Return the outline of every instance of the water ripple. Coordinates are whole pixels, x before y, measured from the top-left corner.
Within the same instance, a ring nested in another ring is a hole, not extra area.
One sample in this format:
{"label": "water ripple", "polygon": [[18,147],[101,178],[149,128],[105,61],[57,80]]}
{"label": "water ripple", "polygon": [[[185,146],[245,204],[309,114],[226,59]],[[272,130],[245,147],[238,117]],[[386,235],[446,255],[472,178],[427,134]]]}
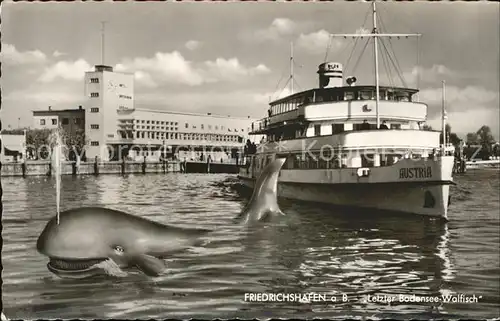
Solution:
{"label": "water ripple", "polygon": [[[36,252],[36,239],[46,223],[55,213],[54,181],[51,177],[2,178],[3,196],[3,301],[5,314],[13,319],[70,318],[92,319],[101,318],[261,318],[284,317],[304,318],[325,317],[333,319],[430,318],[487,318],[498,317],[500,254],[498,177],[494,171],[475,171],[456,178],[459,184],[452,189],[452,203],[448,225],[420,217],[380,216],[334,210],[324,206],[280,200],[280,206],[287,216],[282,222],[250,228],[235,225],[232,219],[245,205],[249,195],[241,194],[236,179],[223,175],[183,174],[62,177],[62,209],[96,205],[121,210],[164,223],[180,226],[205,228],[213,231],[203,238],[203,245],[166,257],[167,273],[157,278],[149,278],[135,270],[122,278],[105,277],[85,280],[65,280],[51,274],[46,270],[47,259]],[[415,295],[425,297],[451,294],[483,295],[478,304],[383,303],[366,301],[368,295]],[[244,302],[244,294],[257,292],[324,293],[336,296],[349,295],[349,302]]]}

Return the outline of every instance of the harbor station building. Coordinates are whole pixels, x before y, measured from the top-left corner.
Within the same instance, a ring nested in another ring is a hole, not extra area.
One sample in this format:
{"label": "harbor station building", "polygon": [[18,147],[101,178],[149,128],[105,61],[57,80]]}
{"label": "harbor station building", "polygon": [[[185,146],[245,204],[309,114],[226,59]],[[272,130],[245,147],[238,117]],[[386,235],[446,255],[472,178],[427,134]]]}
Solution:
{"label": "harbor station building", "polygon": [[33,112],[35,128],[56,128],[60,125],[64,130],[76,130],[80,127],[84,128],[87,144],[85,154],[87,159],[93,159],[97,156],[101,160],[119,160],[123,157],[136,160],[157,160],[161,158],[184,160],[197,160],[228,161],[242,151],[247,139],[254,141],[262,137],[250,136],[251,124],[256,120],[249,117],[238,118],[225,115],[201,114],[136,108],[134,97],[134,74],[114,72],[112,66],[96,65],[94,71],[86,72],[84,79],[84,94],[86,98],[83,107],[73,110],[50,110]]}

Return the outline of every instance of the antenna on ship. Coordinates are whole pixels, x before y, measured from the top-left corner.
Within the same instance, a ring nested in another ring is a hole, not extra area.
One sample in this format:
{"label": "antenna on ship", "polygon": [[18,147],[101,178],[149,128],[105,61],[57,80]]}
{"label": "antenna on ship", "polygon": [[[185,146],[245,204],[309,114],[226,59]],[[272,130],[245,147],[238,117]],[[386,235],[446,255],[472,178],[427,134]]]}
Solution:
{"label": "antenna on ship", "polygon": [[381,127],[380,126],[379,107],[379,101],[380,97],[379,86],[378,48],[378,38],[389,37],[420,37],[421,34],[382,34],[378,32],[377,25],[377,20],[376,1],[372,2],[373,29],[371,34],[332,34],[329,36],[336,37],[351,37],[355,38],[372,37],[374,40],[375,79],[376,95],[376,116],[377,128]]}

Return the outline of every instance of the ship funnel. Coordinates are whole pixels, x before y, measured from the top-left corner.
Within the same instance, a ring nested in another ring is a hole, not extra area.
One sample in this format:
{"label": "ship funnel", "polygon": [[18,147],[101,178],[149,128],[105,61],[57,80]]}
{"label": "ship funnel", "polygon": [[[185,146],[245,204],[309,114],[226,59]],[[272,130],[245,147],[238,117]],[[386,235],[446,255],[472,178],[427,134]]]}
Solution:
{"label": "ship funnel", "polygon": [[319,65],[317,73],[319,74],[319,88],[325,88],[342,87],[343,83],[343,69],[341,63],[331,62],[327,62]]}

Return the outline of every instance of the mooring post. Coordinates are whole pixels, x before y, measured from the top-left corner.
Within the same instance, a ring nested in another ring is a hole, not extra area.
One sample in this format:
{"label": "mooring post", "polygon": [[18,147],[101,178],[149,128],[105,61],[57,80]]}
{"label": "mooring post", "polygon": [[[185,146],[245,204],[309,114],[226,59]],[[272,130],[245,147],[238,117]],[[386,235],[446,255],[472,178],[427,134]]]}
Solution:
{"label": "mooring post", "polygon": [[144,158],[142,166],[142,173],[145,174],[146,172],[146,156],[144,156]]}
{"label": "mooring post", "polygon": [[125,175],[125,157],[122,157],[121,171],[122,175]]}
{"label": "mooring post", "polygon": [[23,159],[23,161],[21,165],[23,179],[24,178],[26,177],[26,175],[27,159],[26,154]]}
{"label": "mooring post", "polygon": [[98,157],[96,156],[95,155],[94,170],[94,175],[97,176],[99,175],[98,161]]}

